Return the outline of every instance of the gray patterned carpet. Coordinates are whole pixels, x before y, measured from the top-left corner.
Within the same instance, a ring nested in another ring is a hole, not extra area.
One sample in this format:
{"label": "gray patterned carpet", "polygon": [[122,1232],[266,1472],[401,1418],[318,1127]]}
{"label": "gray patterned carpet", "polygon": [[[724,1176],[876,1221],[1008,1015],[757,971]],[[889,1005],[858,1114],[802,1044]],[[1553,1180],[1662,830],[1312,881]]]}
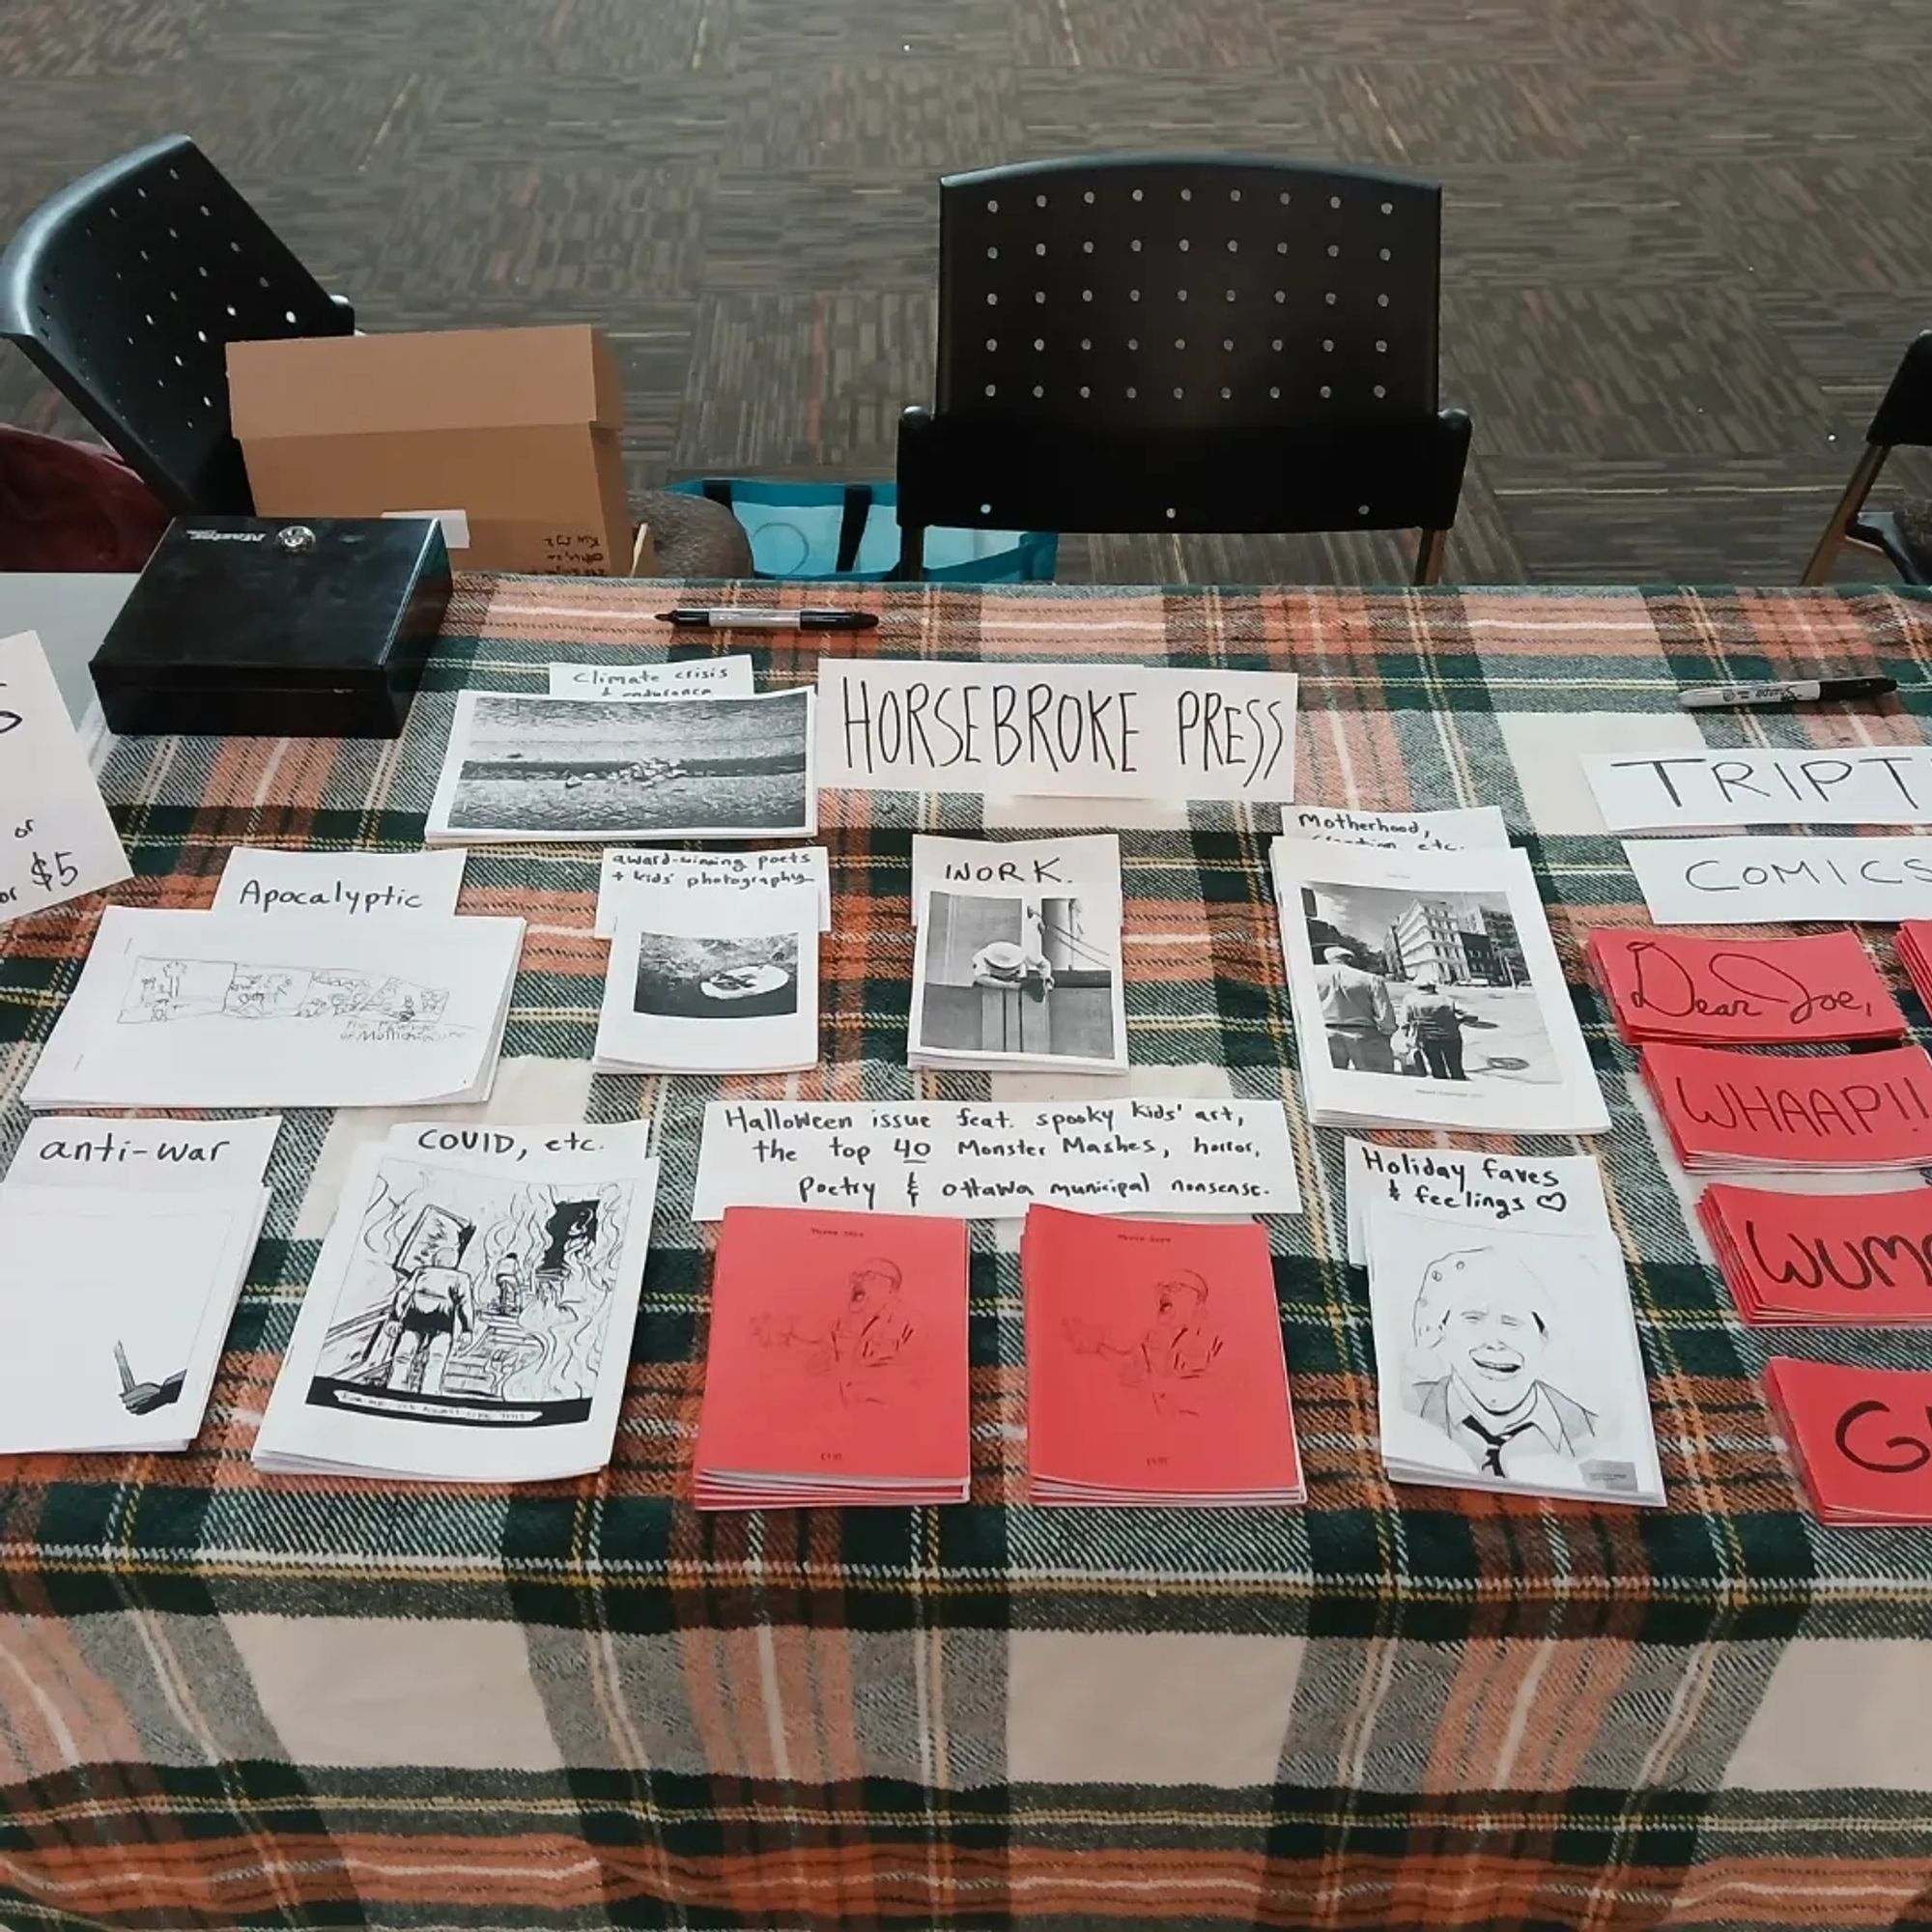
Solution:
{"label": "gray patterned carpet", "polygon": [[[1793,581],[1903,344],[1932,317],[1932,17],[1921,0],[9,0],[0,10],[0,222],[96,161],[162,131],[190,131],[372,328],[586,318],[608,327],[627,367],[634,480],[729,470],[783,475],[889,476],[896,410],[929,390],[937,173],[1005,159],[1123,147],[1222,147],[1401,165],[1447,184],[1443,397],[1474,412],[1477,451],[1449,567],[1461,581]],[[1063,577],[1383,580],[1402,571],[1391,542],[1160,538],[1067,545]],[[0,416],[43,428],[68,419],[11,353],[0,361]]]}

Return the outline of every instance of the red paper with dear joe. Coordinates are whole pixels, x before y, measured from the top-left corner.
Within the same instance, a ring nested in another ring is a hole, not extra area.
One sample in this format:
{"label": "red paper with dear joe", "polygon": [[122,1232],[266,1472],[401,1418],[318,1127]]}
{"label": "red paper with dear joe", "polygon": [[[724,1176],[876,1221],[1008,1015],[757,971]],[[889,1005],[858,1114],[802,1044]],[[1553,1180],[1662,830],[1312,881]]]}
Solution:
{"label": "red paper with dear joe", "polygon": [[1767,1044],[1898,1038],[1906,1032],[1904,1017],[1861,941],[1850,930],[1794,939],[1716,940],[1648,929],[1599,930],[1589,934],[1588,951],[1627,1037],[1718,1044]]}
{"label": "red paper with dear joe", "polygon": [[1202,1226],[1120,1221],[1037,1206],[1029,1211],[1024,1240],[1030,1465],[1035,1474],[1102,1495],[1208,1500],[1300,1491],[1301,1475],[1289,1399],[1281,1325],[1265,1231],[1255,1224]]}
{"label": "red paper with dear joe", "polygon": [[1854,1054],[1789,1056],[1656,1043],[1642,1049],[1642,1070],[1681,1154],[1691,1163],[1755,1167],[1883,1168],[1932,1164],[1932,1058],[1917,1045]]}
{"label": "red paper with dear joe", "polygon": [[1932,1521],[1932,1372],[1879,1370],[1779,1357],[1767,1364],[1768,1383],[1818,1514],[1833,1520],[1874,1523]]}
{"label": "red paper with dear joe", "polygon": [[724,1217],[714,1273],[705,1392],[696,1453],[698,1470],[782,1473],[853,1484],[965,1475],[969,1457],[968,1315],[965,1224],[945,1218],[734,1207]]}

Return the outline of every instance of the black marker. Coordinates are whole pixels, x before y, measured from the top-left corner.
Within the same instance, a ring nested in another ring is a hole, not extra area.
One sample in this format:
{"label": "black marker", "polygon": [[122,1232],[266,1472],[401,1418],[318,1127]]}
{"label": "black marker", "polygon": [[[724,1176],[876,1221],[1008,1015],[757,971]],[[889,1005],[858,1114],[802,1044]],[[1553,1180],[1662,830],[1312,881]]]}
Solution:
{"label": "black marker", "polygon": [[745,607],[679,608],[657,614],[657,620],[687,629],[751,629],[830,631],[862,630],[877,627],[877,613],[836,609],[786,609]]}
{"label": "black marker", "polygon": [[1803,702],[1881,696],[1897,691],[1896,681],[1883,675],[1776,682],[1739,683],[1680,689],[1678,696],[1680,706],[1687,709],[1776,707]]}

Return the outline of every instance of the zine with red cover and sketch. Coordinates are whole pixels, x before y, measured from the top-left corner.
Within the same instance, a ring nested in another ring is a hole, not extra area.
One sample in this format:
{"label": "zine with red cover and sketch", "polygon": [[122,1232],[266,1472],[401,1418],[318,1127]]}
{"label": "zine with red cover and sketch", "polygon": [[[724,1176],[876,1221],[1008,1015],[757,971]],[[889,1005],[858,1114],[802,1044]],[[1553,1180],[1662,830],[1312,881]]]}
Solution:
{"label": "zine with red cover and sketch", "polygon": [[710,1336],[696,1461],[696,1502],[700,1508],[729,1509],[824,1504],[905,1504],[965,1501],[970,1484],[966,1226],[953,1218],[732,1207],[723,1216],[713,1276]]}
{"label": "zine with red cover and sketch", "polygon": [[1619,1030],[1634,1043],[1664,1040],[1702,1044],[1748,1045],[1897,1039],[1907,1031],[1904,1017],[1859,938],[1851,930],[1791,939],[1709,939],[1656,929],[1595,929],[1585,944],[1594,970],[1611,1001]]}
{"label": "zine with red cover and sketch", "polygon": [[1814,1195],[1767,1191],[1717,1182],[1704,1190],[1696,1209],[1742,1317],[1753,1324],[1795,1326],[1906,1326],[1932,1324],[1932,1186],[1850,1195]]}
{"label": "zine with red cover and sketch", "polygon": [[1650,1044],[1640,1049],[1641,1071],[1682,1163],[1691,1170],[1762,1169],[1889,1169],[1932,1165],[1932,1059],[1921,1046],[1910,1045],[1855,1054],[1788,1056],[1673,1044]]}
{"label": "zine with red cover and sketch", "polygon": [[1305,1501],[1267,1236],[1255,1222],[1210,1226],[1126,1221],[1035,1205],[1029,1209],[1021,1245],[1028,1370],[1028,1495],[1035,1502],[1098,1505],[1273,1505]]}
{"label": "zine with red cover and sketch", "polygon": [[1811,1505],[1822,1521],[1841,1526],[1932,1525],[1932,1372],[1882,1370],[1778,1357],[1767,1363],[1767,1391]]}

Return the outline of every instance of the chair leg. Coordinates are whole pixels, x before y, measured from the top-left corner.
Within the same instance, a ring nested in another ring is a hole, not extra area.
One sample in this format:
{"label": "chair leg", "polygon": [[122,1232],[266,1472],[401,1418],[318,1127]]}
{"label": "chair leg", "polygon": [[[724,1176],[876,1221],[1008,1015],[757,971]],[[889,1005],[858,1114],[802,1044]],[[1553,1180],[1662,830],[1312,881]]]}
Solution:
{"label": "chair leg", "polygon": [[1801,583],[1809,587],[1826,583],[1851,526],[1861,512],[1889,455],[1889,445],[1867,444],[1848,482],[1801,577]]}
{"label": "chair leg", "polygon": [[1432,585],[1438,582],[1445,558],[1448,531],[1444,529],[1425,529],[1420,532],[1412,582],[1417,585]]}
{"label": "chair leg", "polygon": [[895,575],[898,581],[917,582],[923,579],[923,526],[900,524],[901,539],[899,559]]}

